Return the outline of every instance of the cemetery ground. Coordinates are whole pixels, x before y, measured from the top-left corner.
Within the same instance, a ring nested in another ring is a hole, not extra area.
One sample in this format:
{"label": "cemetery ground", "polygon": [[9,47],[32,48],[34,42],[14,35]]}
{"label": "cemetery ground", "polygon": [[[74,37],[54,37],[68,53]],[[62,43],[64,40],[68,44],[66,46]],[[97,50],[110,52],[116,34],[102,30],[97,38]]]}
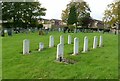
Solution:
{"label": "cemetery ground", "polygon": [[[13,35],[12,37],[8,37],[8,36],[2,38],[2,78],[5,79],[117,79],[118,77],[118,37],[117,35],[105,33],[106,34],[98,33],[65,33],[65,34],[61,32],[60,33],[56,32],[50,32],[49,34],[41,36],[38,35],[38,33],[22,34],[24,33]],[[56,61],[57,44],[59,44],[60,38],[59,40],[61,34],[62,36],[63,34],[65,42],[64,51],[64,58],[65,58],[77,61],[73,64],[68,64],[57,62]],[[98,36],[102,35],[103,37],[103,41],[104,47],[95,49],[92,49],[93,41],[94,36],[100,37]],[[23,55],[22,52],[23,47],[22,47],[24,38],[25,39],[29,39],[30,41],[30,51],[31,51],[29,55]],[[73,39],[76,37],[78,37],[80,42],[79,43],[79,54],[75,56],[72,56],[73,52]],[[83,47],[84,37],[87,36],[89,40],[89,51],[86,53],[82,53]],[[51,48],[47,47],[49,46],[49,36],[52,35],[54,36],[55,46],[56,47]],[[44,50],[43,50],[39,52],[37,51],[39,42],[43,42],[45,46]],[[70,45],[67,44],[67,40],[69,34],[70,35],[72,36],[72,44]]]}
{"label": "cemetery ground", "polygon": [[2,78],[2,40],[0,36],[0,81]]}

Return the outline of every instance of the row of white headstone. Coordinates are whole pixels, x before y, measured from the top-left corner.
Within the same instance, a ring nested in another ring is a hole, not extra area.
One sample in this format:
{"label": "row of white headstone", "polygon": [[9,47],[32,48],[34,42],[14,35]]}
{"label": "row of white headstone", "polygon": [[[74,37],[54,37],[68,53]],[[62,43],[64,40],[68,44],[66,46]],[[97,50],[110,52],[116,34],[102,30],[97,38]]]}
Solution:
{"label": "row of white headstone", "polygon": [[[23,40],[23,54],[29,54],[30,41],[28,39],[24,39],[26,40]],[[54,46],[54,37],[51,35],[49,39],[49,48],[55,47]],[[43,50],[44,46],[44,43],[40,42],[39,44],[39,48],[38,51],[39,51]],[[60,43],[63,44],[64,44],[64,37],[62,36],[60,36]]]}
{"label": "row of white headstone", "polygon": [[[24,39],[26,40],[23,40],[23,54],[29,54],[29,53],[30,49],[29,51],[30,47],[29,49],[30,45],[30,41],[28,39]],[[54,38],[51,34],[49,41],[49,45],[50,49],[52,47],[54,47]],[[44,48],[44,43],[40,42],[39,44],[39,48],[38,51],[42,51]]]}
{"label": "row of white headstone", "polygon": [[[56,59],[60,61],[63,59],[64,49],[64,37],[62,36],[60,36],[60,42],[57,46],[57,54]],[[74,39],[73,55],[77,55],[79,52],[79,40],[76,36]],[[83,53],[87,52],[88,50],[88,38],[86,35],[84,38],[84,42]],[[98,45],[98,40],[97,36],[94,36],[93,47],[93,49],[96,49]],[[102,47],[103,45],[103,40],[102,36],[100,36],[99,43],[99,47]],[[71,42],[71,37],[72,36],[68,35],[68,44],[71,44],[72,40]]]}
{"label": "row of white headstone", "polygon": [[[24,40],[23,41],[23,54],[31,54],[29,53],[30,49],[29,51],[30,47],[30,41],[26,39]],[[43,50],[44,46],[45,45],[41,42],[39,43],[39,47],[38,51],[39,51]]]}
{"label": "row of white headstone", "polygon": [[[64,37],[62,34],[60,37],[60,42],[57,46],[57,54],[56,59],[60,61],[63,59],[64,49]],[[23,54],[29,54],[30,41],[26,39],[24,40],[23,41]],[[74,39],[74,40],[73,55],[77,55],[79,52],[79,40],[76,36]],[[84,42],[83,53],[87,52],[88,50],[88,39],[86,35],[84,38]],[[49,39],[49,46],[50,48],[54,47],[54,37],[51,35]],[[93,47],[93,49],[97,48],[98,43],[98,39],[97,36],[94,36]],[[44,49],[44,45],[41,41],[39,44],[39,48],[38,51],[40,51]],[[102,47],[103,45],[103,40],[102,36],[100,36],[99,45],[99,47]],[[68,44],[71,44],[72,43],[72,39],[70,35],[68,35]]]}

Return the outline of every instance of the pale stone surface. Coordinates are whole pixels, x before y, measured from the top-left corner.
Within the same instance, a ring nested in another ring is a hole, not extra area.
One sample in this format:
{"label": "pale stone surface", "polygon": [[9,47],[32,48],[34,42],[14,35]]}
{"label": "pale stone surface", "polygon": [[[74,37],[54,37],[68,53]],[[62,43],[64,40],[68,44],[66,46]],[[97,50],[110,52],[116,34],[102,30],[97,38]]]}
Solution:
{"label": "pale stone surface", "polygon": [[64,50],[62,49],[64,49],[62,44],[61,43],[57,45],[57,54],[56,58],[58,61],[62,61],[63,57]]}
{"label": "pale stone surface", "polygon": [[84,38],[84,43],[83,52],[87,52],[88,50],[88,39],[86,35]]}
{"label": "pale stone surface", "polygon": [[29,54],[29,48],[30,44],[29,46],[30,42],[30,41],[26,39],[24,40],[23,41],[23,54]]}
{"label": "pale stone surface", "polygon": [[61,28],[59,28],[58,31],[61,32]]}
{"label": "pale stone surface", "polygon": [[64,36],[62,34],[60,37],[60,43],[64,45]]}
{"label": "pale stone surface", "polygon": [[103,45],[103,38],[104,37],[100,36],[99,43],[99,47],[102,47]]}
{"label": "pale stone surface", "polygon": [[96,49],[98,44],[98,40],[97,36],[94,36],[93,47],[93,49]]}
{"label": "pale stone surface", "polygon": [[40,51],[44,49],[44,45],[41,41],[39,44],[39,48],[38,51]]}
{"label": "pale stone surface", "polygon": [[54,47],[54,37],[51,35],[49,39],[49,47]]}
{"label": "pale stone surface", "polygon": [[77,31],[77,29],[74,29],[74,33],[78,32]]}
{"label": "pale stone surface", "polygon": [[73,54],[75,55],[79,53],[79,40],[76,36],[76,38],[74,38],[74,46],[73,51],[74,49]]}
{"label": "pale stone surface", "polygon": [[68,35],[68,44],[72,44],[70,43],[72,42],[71,35]]}

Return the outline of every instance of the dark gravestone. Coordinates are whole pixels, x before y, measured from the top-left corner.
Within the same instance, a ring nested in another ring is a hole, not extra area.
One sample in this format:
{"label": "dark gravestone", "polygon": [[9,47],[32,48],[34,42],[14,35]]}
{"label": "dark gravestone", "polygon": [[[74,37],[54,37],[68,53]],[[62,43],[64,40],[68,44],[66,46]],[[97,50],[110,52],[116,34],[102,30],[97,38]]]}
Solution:
{"label": "dark gravestone", "polygon": [[5,33],[3,29],[1,32],[1,36],[4,37],[5,35]]}
{"label": "dark gravestone", "polygon": [[8,36],[12,36],[12,29],[8,29]]}
{"label": "dark gravestone", "polygon": [[120,31],[120,24],[118,24],[118,28]]}

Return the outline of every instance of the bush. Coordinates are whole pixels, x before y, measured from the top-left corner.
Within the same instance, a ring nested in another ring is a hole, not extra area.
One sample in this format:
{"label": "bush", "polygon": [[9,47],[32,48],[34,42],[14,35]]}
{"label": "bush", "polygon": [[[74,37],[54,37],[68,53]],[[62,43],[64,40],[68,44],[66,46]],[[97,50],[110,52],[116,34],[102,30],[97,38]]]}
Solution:
{"label": "bush", "polygon": [[38,28],[43,28],[43,24],[39,24],[37,28],[40,29]]}
{"label": "bush", "polygon": [[67,27],[71,30],[74,30],[75,28],[75,26],[74,25],[70,25]]}

